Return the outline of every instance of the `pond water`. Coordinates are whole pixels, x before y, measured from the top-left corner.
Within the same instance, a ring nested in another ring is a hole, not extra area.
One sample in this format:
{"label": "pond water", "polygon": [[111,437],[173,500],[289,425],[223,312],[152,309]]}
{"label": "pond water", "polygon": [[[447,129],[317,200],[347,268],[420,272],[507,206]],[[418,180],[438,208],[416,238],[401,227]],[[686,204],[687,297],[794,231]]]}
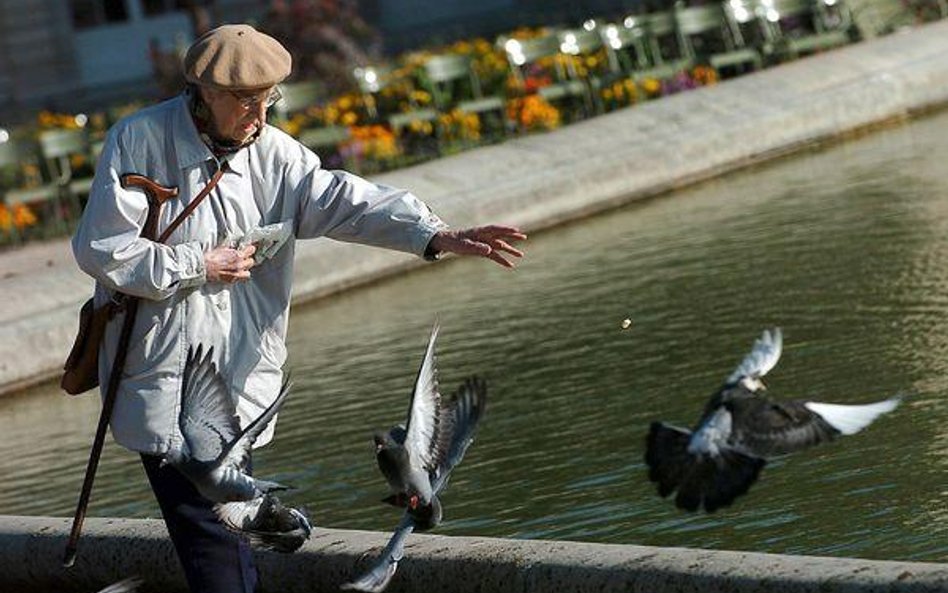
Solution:
{"label": "pond water", "polygon": [[[521,267],[512,273],[480,261],[453,261],[296,309],[292,316],[289,363],[296,387],[279,422],[276,440],[255,457],[256,472],[297,486],[287,498],[308,508],[316,523],[324,527],[391,530],[398,514],[378,503],[386,489],[372,457],[371,433],[403,419],[412,382],[432,324],[440,319],[439,362],[442,387],[448,392],[470,373],[485,375],[491,387],[488,416],[444,497],[446,518],[438,533],[932,561],[948,561],[948,175],[948,114],[938,114],[846,143],[789,158],[533,236]],[[785,354],[767,382],[772,396],[858,404],[904,392],[906,403],[862,433],[770,463],[748,495],[714,515],[687,514],[657,496],[643,466],[644,436],[652,419],[692,425],[708,397],[739,362],[764,327],[784,328]],[[0,402],[0,513],[72,516],[99,405],[91,395],[70,400],[48,385]],[[90,511],[91,516],[159,516],[135,456],[110,443],[105,451]]]}

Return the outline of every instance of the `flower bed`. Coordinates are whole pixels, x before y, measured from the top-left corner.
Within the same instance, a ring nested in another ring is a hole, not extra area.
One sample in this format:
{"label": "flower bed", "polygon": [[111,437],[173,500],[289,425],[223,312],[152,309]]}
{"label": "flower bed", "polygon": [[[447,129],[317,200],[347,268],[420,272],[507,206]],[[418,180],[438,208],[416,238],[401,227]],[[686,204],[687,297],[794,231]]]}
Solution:
{"label": "flower bed", "polygon": [[[308,131],[330,128],[344,130],[343,140],[316,148],[328,168],[344,167],[365,176],[504,139],[513,135],[537,133],[552,130],[582,118],[717,82],[715,71],[702,65],[682,71],[665,80],[647,79],[636,81],[628,77],[608,77],[608,60],[604,49],[581,55],[558,54],[538,61],[517,75],[501,46],[482,39],[459,41],[451,45],[403,54],[386,67],[385,83],[376,90],[354,89],[306,107],[272,122],[292,136],[303,138]],[[447,54],[467,57],[483,97],[500,97],[500,108],[492,113],[475,113],[454,106],[437,110],[433,89],[425,77],[424,64],[434,56]],[[63,206],[41,207],[25,202],[14,206],[0,206],[0,246],[67,233],[75,220],[62,221],[71,215]],[[135,102],[88,114],[53,113],[46,111],[39,113],[34,125],[16,131],[11,135],[18,140],[36,141],[46,130],[84,129],[91,146],[102,142],[110,124],[142,107],[144,102]],[[561,104],[544,97],[544,89],[558,83],[558,73],[569,72],[571,78],[593,89],[596,112],[578,110],[575,105]],[[24,160],[0,172],[0,183],[5,187],[31,188],[51,181],[42,158]],[[69,155],[72,175],[92,175],[94,151]],[[505,39],[527,40],[551,33],[543,29],[519,29],[508,34]],[[404,125],[392,125],[393,116],[405,115]],[[412,119],[412,114],[434,112],[434,116]]]}

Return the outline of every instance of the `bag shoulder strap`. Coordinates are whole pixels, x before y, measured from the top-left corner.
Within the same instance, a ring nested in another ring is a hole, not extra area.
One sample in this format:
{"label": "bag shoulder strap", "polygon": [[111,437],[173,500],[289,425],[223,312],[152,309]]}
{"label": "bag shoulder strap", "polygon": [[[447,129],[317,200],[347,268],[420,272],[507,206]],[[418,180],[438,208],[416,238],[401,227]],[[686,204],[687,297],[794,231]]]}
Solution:
{"label": "bag shoulder strap", "polygon": [[174,231],[197,207],[209,194],[218,183],[227,167],[227,162],[225,161],[218,168],[206,186],[201,191],[173,221],[168,226],[159,236],[157,240],[158,243],[164,243],[167,239]]}

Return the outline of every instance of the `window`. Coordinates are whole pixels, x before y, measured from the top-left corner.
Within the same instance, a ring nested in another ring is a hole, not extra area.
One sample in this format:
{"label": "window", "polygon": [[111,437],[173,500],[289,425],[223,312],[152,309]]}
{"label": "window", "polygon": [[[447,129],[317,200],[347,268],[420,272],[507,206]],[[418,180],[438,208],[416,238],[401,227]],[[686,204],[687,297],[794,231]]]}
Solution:
{"label": "window", "polygon": [[128,11],[126,5],[126,0],[70,0],[70,6],[73,25],[77,29],[89,28],[117,22],[123,22],[128,20]]}
{"label": "window", "polygon": [[143,10],[145,16],[154,16],[177,10],[185,9],[190,4],[199,4],[201,3],[185,0],[142,0]]}

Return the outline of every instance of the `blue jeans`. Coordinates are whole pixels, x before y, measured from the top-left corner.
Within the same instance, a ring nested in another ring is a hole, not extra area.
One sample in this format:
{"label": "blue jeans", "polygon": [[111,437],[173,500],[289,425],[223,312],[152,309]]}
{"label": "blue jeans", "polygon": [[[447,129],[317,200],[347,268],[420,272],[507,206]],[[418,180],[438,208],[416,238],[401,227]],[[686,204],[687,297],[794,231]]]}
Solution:
{"label": "blue jeans", "polygon": [[154,492],[192,593],[254,593],[258,579],[250,547],[246,540],[228,530],[221,524],[213,510],[214,503],[201,496],[189,480],[170,465],[160,466],[160,457],[142,454],[142,462]]}

